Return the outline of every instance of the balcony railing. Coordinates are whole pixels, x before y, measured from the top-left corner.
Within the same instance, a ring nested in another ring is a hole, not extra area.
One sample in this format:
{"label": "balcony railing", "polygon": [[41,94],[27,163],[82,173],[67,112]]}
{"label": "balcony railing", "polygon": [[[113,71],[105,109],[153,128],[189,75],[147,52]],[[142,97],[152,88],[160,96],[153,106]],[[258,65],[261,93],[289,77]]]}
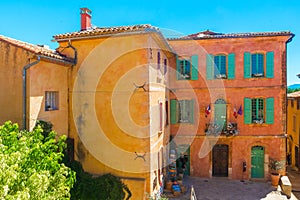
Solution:
{"label": "balcony railing", "polygon": [[233,136],[237,135],[239,132],[238,128],[237,127],[237,123],[231,123],[229,122],[224,124],[214,123],[208,123],[206,124],[205,133],[207,135],[211,135],[216,136],[220,135]]}

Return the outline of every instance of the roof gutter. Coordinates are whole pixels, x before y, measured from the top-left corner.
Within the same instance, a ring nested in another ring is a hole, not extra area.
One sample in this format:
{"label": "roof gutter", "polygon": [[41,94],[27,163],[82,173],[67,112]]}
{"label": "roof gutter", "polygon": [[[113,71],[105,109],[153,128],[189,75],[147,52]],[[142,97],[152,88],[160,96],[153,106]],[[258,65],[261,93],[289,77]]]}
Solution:
{"label": "roof gutter", "polygon": [[41,58],[51,60],[56,62],[65,64],[73,66],[77,64],[77,49],[73,46],[72,46],[69,41],[68,47],[72,48],[74,51],[74,57],[73,61],[66,61],[59,59],[42,55],[37,55],[37,60],[24,66],[23,69],[22,73],[23,89],[23,98],[22,102],[23,106],[23,129],[26,130],[27,130],[27,91],[27,79],[26,81],[27,73],[27,69],[37,64],[41,61]]}

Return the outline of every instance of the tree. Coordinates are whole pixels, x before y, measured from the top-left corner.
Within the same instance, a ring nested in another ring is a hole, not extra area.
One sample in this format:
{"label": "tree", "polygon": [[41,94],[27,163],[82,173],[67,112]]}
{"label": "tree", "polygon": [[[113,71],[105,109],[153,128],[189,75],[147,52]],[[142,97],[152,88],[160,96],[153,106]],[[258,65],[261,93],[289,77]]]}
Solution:
{"label": "tree", "polygon": [[43,131],[39,126],[32,131],[20,131],[17,124],[13,124],[7,121],[4,125],[0,126],[0,199],[44,200],[70,199],[70,190],[74,184],[76,175],[74,171],[73,171],[62,163],[63,153],[66,146],[66,136],[57,137],[55,132],[51,131],[47,136],[42,135]]}

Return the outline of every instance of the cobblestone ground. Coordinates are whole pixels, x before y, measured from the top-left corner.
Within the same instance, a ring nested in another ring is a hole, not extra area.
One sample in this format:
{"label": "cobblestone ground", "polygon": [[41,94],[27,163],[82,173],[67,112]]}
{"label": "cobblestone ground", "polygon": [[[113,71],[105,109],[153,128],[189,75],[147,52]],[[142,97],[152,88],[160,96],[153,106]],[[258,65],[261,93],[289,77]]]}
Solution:
{"label": "cobblestone ground", "polygon": [[275,200],[279,199],[287,199],[286,197],[281,195],[276,188],[272,187],[270,182],[262,182],[231,180],[226,179],[222,178],[215,178],[207,179],[195,177],[184,177],[183,183],[187,188],[187,192],[175,198],[169,198],[170,200],[174,200],[178,199],[183,200],[190,200],[190,191],[192,184],[193,186],[198,200],[258,200],[262,199],[267,200],[271,199]]}

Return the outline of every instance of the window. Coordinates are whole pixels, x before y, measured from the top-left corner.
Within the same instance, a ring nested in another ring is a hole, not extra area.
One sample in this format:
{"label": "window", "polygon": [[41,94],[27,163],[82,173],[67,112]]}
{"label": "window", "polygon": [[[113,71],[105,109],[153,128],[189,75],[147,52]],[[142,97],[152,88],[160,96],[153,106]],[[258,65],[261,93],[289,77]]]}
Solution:
{"label": "window", "polygon": [[164,59],[164,75],[166,75],[167,71],[167,59]]}
{"label": "window", "polygon": [[194,100],[171,100],[171,120],[171,124],[180,123],[194,123]]}
{"label": "window", "polygon": [[260,99],[260,98],[258,99],[253,99],[251,100],[252,106],[252,123],[263,123],[264,121],[264,99]]}
{"label": "window", "polygon": [[226,56],[222,55],[218,55],[214,57],[215,68],[214,73],[215,78],[227,78],[226,71]]}
{"label": "window", "polygon": [[294,133],[296,130],[296,125],[297,121],[296,120],[296,116],[293,116],[293,124],[292,125]]}
{"label": "window", "polygon": [[294,105],[294,99],[289,100],[291,101],[291,106],[293,109]]}
{"label": "window", "polygon": [[300,99],[297,99],[297,108],[299,111],[300,107]]}
{"label": "window", "polygon": [[158,52],[157,55],[157,69],[160,70],[160,60],[161,62],[160,52]]}
{"label": "window", "polygon": [[45,111],[58,110],[59,108],[59,95],[58,91],[46,91],[45,94]]}
{"label": "window", "polygon": [[163,127],[163,105],[161,101],[159,104],[159,131],[161,131],[162,133]]}
{"label": "window", "polygon": [[194,55],[189,58],[178,58],[178,56],[176,56],[176,60],[177,76],[177,80],[198,80],[198,55]]}
{"label": "window", "polygon": [[259,53],[255,54],[252,54],[251,57],[251,69],[252,77],[263,77],[264,75],[264,55],[262,54],[258,54]]}
{"label": "window", "polygon": [[233,53],[231,53],[227,55],[220,54],[214,55],[211,54],[207,54],[206,61],[206,78],[207,80],[218,79],[234,79],[235,77],[235,54]]}
{"label": "window", "polygon": [[179,79],[190,79],[191,77],[190,63],[189,60],[180,60],[179,63]]}
{"label": "window", "polygon": [[262,123],[269,124],[274,124],[274,98],[245,98],[244,101],[244,123],[247,124],[264,124]]}
{"label": "window", "polygon": [[274,76],[274,52],[267,52],[266,54],[262,53],[255,53],[251,54],[250,52],[245,52],[244,55],[244,78],[261,78],[259,77],[273,78]]}

